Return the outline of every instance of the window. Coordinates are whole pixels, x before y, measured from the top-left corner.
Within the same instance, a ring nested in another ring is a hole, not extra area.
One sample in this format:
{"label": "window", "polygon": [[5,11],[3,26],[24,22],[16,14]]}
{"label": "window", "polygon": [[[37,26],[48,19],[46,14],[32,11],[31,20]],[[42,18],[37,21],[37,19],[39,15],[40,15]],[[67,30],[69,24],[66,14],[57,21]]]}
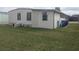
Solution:
{"label": "window", "polygon": [[21,20],[21,13],[17,13],[17,20]]}
{"label": "window", "polygon": [[43,21],[47,21],[47,16],[48,18],[47,13],[48,12],[43,12],[42,15],[42,19]]}
{"label": "window", "polygon": [[27,20],[30,21],[31,21],[31,12],[28,12],[27,15]]}

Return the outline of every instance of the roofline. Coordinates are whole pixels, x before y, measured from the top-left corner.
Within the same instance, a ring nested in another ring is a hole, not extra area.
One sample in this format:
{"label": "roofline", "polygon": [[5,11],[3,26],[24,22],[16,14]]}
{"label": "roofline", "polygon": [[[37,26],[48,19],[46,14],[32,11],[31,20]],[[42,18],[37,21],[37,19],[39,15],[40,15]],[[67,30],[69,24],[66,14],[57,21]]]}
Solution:
{"label": "roofline", "polygon": [[27,8],[18,8],[14,9],[7,12],[10,12],[21,9],[26,10],[27,9],[28,10],[39,11],[53,11],[59,13],[60,13],[60,12],[53,9],[39,9]]}
{"label": "roofline", "polygon": [[8,11],[9,12],[21,9],[26,10],[26,9],[29,10],[33,10],[30,8],[18,8]]}
{"label": "roofline", "polygon": [[70,16],[62,12],[60,13],[64,15],[65,15],[69,17],[70,17]]}
{"label": "roofline", "polygon": [[28,8],[18,8],[8,11],[9,12],[16,10],[22,9],[24,10],[28,9],[26,10],[31,10],[35,11],[33,10],[42,11],[56,11],[53,9],[40,9]]}
{"label": "roofline", "polygon": [[52,9],[40,9],[28,8],[17,8],[15,9],[14,9],[10,11],[7,12],[9,12],[21,9],[24,10],[28,9],[26,10],[38,11],[53,11],[57,13],[62,14],[68,16],[70,15],[67,15],[64,13],[63,12]]}
{"label": "roofline", "polygon": [[63,12],[52,9],[31,9],[34,11],[53,11],[57,13],[67,15],[63,13]]}

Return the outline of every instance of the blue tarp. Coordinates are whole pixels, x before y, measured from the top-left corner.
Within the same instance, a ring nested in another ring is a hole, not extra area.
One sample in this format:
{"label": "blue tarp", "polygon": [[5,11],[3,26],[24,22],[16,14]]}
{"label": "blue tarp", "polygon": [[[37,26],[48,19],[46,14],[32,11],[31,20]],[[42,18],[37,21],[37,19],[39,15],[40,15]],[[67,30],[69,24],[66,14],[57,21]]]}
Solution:
{"label": "blue tarp", "polygon": [[60,26],[60,27],[64,27],[68,25],[68,21],[66,20],[62,20]]}

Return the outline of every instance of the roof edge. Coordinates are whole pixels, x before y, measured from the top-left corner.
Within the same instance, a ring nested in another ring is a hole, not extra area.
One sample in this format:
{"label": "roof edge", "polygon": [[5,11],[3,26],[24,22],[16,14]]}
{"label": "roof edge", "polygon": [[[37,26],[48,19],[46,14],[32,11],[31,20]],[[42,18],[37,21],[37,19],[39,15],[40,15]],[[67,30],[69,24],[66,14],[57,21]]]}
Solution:
{"label": "roof edge", "polygon": [[17,8],[9,11],[7,12],[9,12],[21,9],[24,10],[31,10],[35,11],[33,10],[38,11],[53,11],[57,13],[62,14],[68,16],[70,15],[67,15],[64,13],[60,11],[58,11],[54,9],[40,9],[28,8]]}
{"label": "roof edge", "polygon": [[16,8],[14,9],[7,12],[9,12],[21,9],[23,10],[27,10],[25,9],[30,10],[32,9],[30,8]]}

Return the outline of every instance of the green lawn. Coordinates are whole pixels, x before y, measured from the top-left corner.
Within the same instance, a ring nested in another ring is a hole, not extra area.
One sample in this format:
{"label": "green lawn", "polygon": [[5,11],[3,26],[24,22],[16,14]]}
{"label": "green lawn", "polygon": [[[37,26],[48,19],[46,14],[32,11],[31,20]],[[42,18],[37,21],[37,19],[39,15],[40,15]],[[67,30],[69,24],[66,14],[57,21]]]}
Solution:
{"label": "green lawn", "polygon": [[33,51],[42,51],[40,50],[45,51],[64,51],[62,50],[68,51],[79,50],[79,24],[68,24],[70,25],[64,28],[60,28],[52,30],[45,29],[41,29],[27,28],[17,27],[19,28],[13,28],[9,26],[0,26],[0,50],[3,51],[1,50],[5,51],[3,50],[9,51],[13,50],[14,51],[18,51],[16,50],[21,51],[30,51],[28,50]]}

